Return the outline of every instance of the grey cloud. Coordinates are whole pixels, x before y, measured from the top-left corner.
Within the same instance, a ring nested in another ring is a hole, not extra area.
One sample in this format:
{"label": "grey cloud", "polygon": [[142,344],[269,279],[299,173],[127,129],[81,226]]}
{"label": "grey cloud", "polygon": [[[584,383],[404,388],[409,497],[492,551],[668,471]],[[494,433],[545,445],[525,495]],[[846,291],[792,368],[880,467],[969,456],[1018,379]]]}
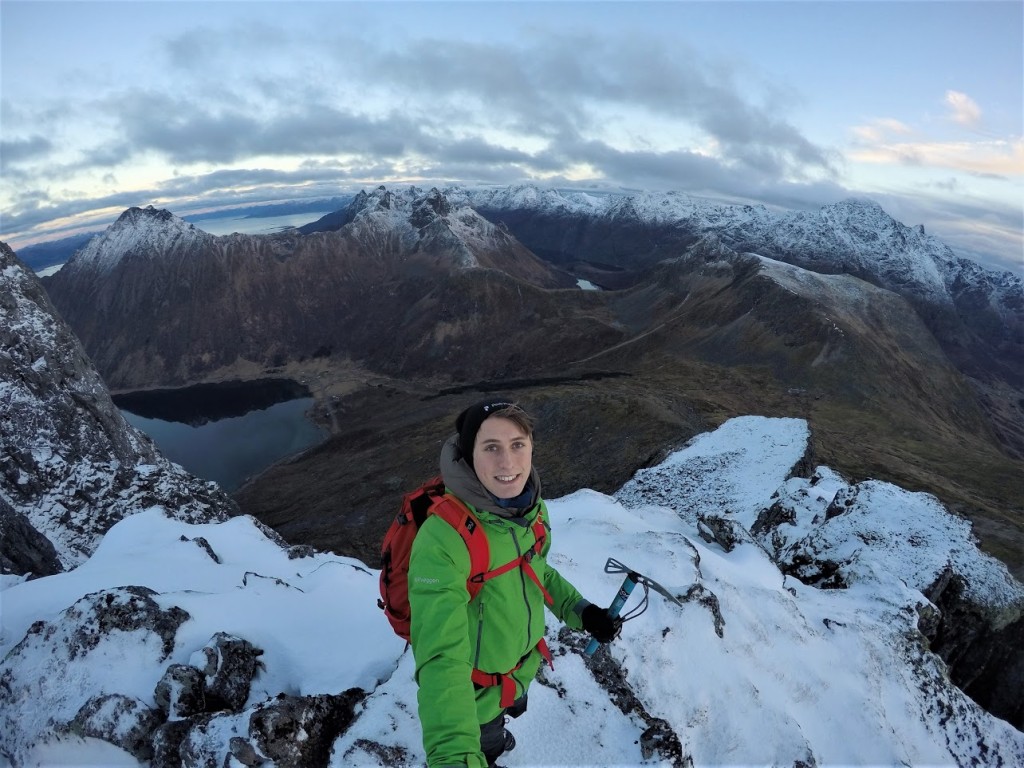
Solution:
{"label": "grey cloud", "polygon": [[52,141],[45,137],[37,134],[27,138],[6,140],[0,141],[0,171],[7,173],[13,166],[41,158],[51,152],[54,147]]}
{"label": "grey cloud", "polygon": [[586,133],[605,110],[640,107],[654,115],[695,124],[718,141],[726,152],[780,176],[803,164],[832,171],[829,154],[806,139],[795,127],[779,117],[778,106],[758,107],[743,98],[730,73],[714,68],[686,48],[669,51],[649,41],[614,42],[604,37],[545,36],[526,49],[515,49],[483,44],[424,42],[393,58],[394,67],[364,65],[368,77],[388,80],[393,88],[407,87],[445,101],[455,95],[487,105],[495,120],[537,136],[555,138],[560,135]]}
{"label": "grey cloud", "polygon": [[118,142],[92,149],[87,162],[113,166],[131,154],[151,150],[161,153],[174,163],[206,162],[233,163],[255,155],[283,156],[361,154],[382,158],[393,158],[402,155],[410,145],[427,148],[432,144],[423,134],[423,124],[393,114],[382,118],[374,118],[316,103],[283,110],[279,116],[261,117],[259,110],[208,105],[154,92],[129,92],[121,95],[112,106],[120,125],[122,136]]}

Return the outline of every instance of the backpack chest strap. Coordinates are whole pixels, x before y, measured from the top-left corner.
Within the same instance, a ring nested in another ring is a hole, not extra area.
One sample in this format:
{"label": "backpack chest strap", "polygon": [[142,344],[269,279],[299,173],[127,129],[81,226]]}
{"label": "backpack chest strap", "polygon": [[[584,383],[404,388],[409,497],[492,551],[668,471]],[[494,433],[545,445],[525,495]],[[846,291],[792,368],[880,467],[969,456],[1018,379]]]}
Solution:
{"label": "backpack chest strap", "polygon": [[540,514],[539,513],[532,527],[535,538],[534,544],[519,557],[499,567],[484,573],[479,573],[470,577],[470,581],[480,584],[517,568],[521,568],[526,575],[541,591],[547,604],[553,605],[553,598],[543,585],[531,565],[532,558],[542,551],[546,538],[546,531]]}

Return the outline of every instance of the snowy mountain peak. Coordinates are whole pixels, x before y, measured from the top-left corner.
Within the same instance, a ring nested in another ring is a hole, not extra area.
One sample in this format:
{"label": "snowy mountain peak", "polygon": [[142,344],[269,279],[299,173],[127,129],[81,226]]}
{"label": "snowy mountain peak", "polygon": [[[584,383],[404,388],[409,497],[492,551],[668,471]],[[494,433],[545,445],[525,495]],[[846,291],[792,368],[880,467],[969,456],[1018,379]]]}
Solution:
{"label": "snowy mountain peak", "polygon": [[435,187],[427,191],[413,186],[396,191],[381,186],[369,192],[361,191],[352,202],[346,214],[346,224],[360,238],[384,234],[391,236],[397,235],[410,250],[437,252],[439,248],[453,255],[455,266],[462,268],[477,267],[480,263],[475,253],[481,250],[490,250],[507,245],[511,238],[471,208],[464,196],[456,193],[451,196]]}
{"label": "snowy mountain peak", "polygon": [[186,253],[191,249],[211,242],[214,237],[166,210],[148,206],[144,208],[132,207],[124,211],[110,227],[92,240],[72,258],[68,265],[90,266],[108,270],[127,257],[153,258],[172,252]]}

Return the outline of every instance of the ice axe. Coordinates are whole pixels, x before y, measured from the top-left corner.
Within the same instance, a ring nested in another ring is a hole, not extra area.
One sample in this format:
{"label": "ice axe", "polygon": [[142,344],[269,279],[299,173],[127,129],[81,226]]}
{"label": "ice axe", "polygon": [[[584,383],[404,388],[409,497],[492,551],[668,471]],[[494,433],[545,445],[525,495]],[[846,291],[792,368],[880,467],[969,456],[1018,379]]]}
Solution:
{"label": "ice axe", "polygon": [[[613,574],[622,573],[626,574],[621,586],[607,611],[608,616],[613,619],[617,618],[637,583],[644,587],[644,596],[641,605],[622,618],[623,622],[634,619],[647,609],[649,590],[652,589],[681,607],[685,604],[655,581],[631,569],[627,566],[614,558],[608,558],[604,568],[604,572]],[[585,650],[585,655],[592,656],[599,646],[597,639],[592,639]]]}

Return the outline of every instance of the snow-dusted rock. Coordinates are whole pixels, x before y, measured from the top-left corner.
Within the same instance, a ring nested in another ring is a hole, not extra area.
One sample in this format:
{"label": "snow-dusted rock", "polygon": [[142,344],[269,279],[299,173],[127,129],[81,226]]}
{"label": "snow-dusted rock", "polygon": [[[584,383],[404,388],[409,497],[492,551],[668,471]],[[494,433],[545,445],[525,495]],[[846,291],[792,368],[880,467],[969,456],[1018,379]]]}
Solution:
{"label": "snow-dusted rock", "polygon": [[206,710],[205,677],[202,671],[193,666],[185,664],[171,664],[155,687],[154,702],[167,719],[176,720],[193,716]]}
{"label": "snow-dusted rock", "polygon": [[186,258],[199,247],[207,246],[214,240],[213,236],[167,211],[149,206],[144,209],[136,207],[126,209],[109,228],[88,242],[69,263],[73,269],[86,268],[108,272],[123,260],[131,258],[144,259],[160,258],[164,254],[173,254],[180,258]]}
{"label": "snow-dusted rock", "polygon": [[76,714],[69,727],[70,732],[80,736],[95,738],[117,746],[142,761],[152,758],[151,732],[165,720],[160,712],[149,707],[137,698],[114,693],[100,695],[89,699]]}
{"label": "snow-dusted rock", "polygon": [[207,709],[212,712],[221,709],[236,711],[242,708],[248,700],[253,677],[257,670],[263,651],[244,639],[220,631],[202,648],[191,656],[190,663],[205,676],[205,696]]}
{"label": "snow-dusted rock", "polygon": [[0,435],[0,497],[52,543],[64,569],[81,563],[97,545],[103,533],[124,516],[153,505],[161,505],[180,518],[194,522],[221,520],[238,511],[235,503],[214,484],[196,478],[163,457],[150,440],[127,423],[112,402],[105,385],[72,332],[53,308],[36,276],[26,269],[7,246],[0,242],[0,420],[5,425]]}

